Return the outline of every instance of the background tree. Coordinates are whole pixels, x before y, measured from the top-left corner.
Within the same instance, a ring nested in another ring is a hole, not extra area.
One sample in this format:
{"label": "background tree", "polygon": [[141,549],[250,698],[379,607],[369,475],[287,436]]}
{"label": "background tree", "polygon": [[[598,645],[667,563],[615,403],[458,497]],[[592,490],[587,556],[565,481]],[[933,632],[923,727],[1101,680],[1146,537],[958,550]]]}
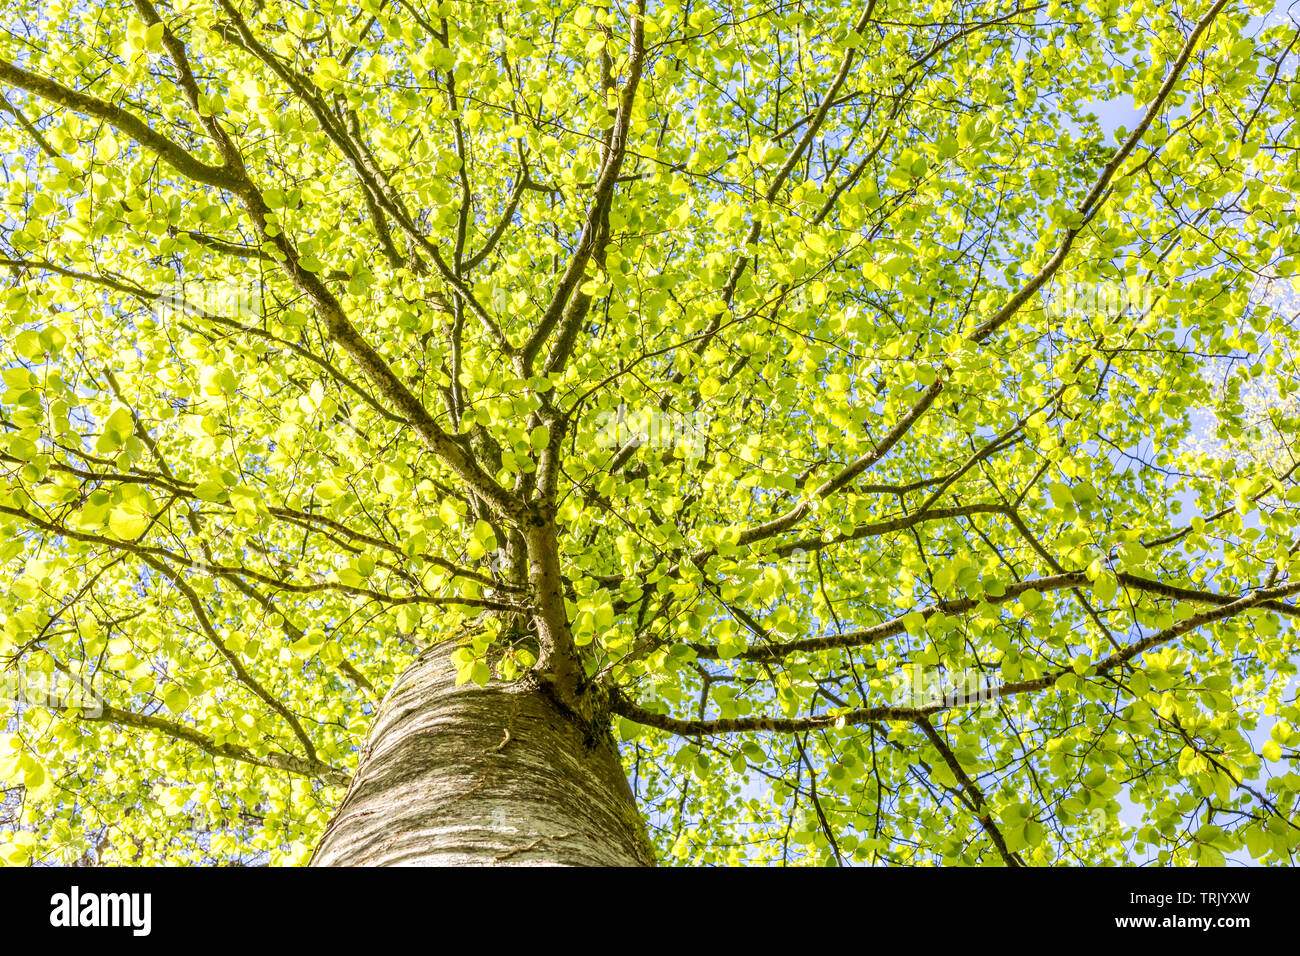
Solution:
{"label": "background tree", "polygon": [[[0,558],[6,566],[0,651],[9,682],[75,678],[101,693],[98,707],[11,707],[0,750],[6,861],[651,862],[983,863],[1292,861],[1297,846],[1296,592],[1296,469],[1265,455],[1210,469],[1180,468],[1195,411],[1262,378],[1294,383],[1294,316],[1250,295],[1260,277],[1293,276],[1300,246],[1295,17],[1244,2],[822,2],[433,3],[425,1],[15,0],[0,35],[4,391],[0,396]],[[1121,97],[1139,110],[1133,129],[1102,126],[1097,106]]]}

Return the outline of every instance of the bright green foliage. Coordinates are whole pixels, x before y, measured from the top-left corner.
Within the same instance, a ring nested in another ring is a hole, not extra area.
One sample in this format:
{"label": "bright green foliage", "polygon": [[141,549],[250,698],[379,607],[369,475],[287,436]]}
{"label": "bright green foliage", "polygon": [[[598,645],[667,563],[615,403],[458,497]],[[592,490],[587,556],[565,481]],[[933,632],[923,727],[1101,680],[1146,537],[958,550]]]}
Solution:
{"label": "bright green foliage", "polygon": [[[13,0],[0,35],[1,260],[0,655],[7,677],[74,673],[103,688],[102,713],[0,704],[3,861],[303,860],[337,804],[381,692],[421,645],[455,638],[462,680],[514,679],[547,663],[512,627],[512,613],[560,624],[558,643],[615,696],[613,723],[664,861],[973,863],[1293,861],[1300,845],[1295,606],[1300,580],[1294,305],[1286,302],[1300,250],[1297,27],[1258,3],[972,2],[555,4],[550,2]],[[529,566],[557,550],[566,606],[536,610]],[[526,541],[511,512],[516,501],[554,510],[552,544]],[[994,700],[931,704],[934,675],[969,677],[960,694],[998,687]]]}

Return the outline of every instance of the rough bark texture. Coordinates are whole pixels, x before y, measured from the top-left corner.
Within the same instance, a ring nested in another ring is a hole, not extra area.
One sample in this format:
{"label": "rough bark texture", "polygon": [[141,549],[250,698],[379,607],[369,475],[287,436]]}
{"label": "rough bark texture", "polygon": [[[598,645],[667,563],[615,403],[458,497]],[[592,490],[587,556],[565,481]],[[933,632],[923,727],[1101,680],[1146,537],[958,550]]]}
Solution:
{"label": "rough bark texture", "polygon": [[536,689],[493,682],[482,688],[470,683],[455,687],[449,645],[430,649],[396,681],[375,717],[355,778],[313,856],[312,865],[652,865],[654,861],[647,835],[612,739],[606,733],[591,737]]}

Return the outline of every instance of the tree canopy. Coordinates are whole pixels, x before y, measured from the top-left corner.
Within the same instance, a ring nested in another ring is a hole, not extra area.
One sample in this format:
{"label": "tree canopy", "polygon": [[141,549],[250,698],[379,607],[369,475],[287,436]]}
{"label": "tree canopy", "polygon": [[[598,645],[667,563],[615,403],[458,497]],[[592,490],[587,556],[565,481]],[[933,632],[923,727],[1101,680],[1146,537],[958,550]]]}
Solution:
{"label": "tree canopy", "polygon": [[0,854],[6,862],[303,862],[338,804],[383,691],[422,647],[454,640],[461,681],[541,681],[584,718],[611,724],[662,862],[976,864],[1293,862],[1300,844],[1295,615],[1300,576],[1294,300],[1260,291],[1289,288],[1300,251],[1297,20],[1282,7],[1239,0],[983,0],[498,2],[410,0],[11,0],[0,28],[1,302],[0,656],[8,683],[90,688],[80,707],[0,702]]}

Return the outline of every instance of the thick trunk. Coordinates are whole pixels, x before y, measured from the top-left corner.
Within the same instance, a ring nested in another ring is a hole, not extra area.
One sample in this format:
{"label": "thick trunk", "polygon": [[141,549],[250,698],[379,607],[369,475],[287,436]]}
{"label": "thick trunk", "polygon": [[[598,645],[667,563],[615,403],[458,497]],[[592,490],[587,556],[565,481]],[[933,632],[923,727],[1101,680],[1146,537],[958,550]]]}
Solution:
{"label": "thick trunk", "polygon": [[609,734],[588,735],[538,690],[493,682],[482,688],[470,683],[455,687],[449,646],[431,648],[397,680],[376,715],[355,778],[315,852],[312,865],[649,865],[654,861],[643,823]]}

